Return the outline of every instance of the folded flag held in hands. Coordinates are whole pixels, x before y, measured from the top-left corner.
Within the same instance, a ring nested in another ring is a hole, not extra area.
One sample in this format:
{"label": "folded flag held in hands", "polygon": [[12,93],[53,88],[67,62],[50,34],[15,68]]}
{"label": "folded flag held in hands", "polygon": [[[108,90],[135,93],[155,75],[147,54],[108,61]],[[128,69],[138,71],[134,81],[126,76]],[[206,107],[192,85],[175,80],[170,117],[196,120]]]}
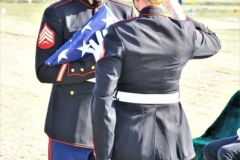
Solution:
{"label": "folded flag held in hands", "polygon": [[70,62],[82,59],[90,54],[93,54],[97,62],[98,58],[99,60],[101,46],[103,41],[103,37],[106,35],[108,27],[112,24],[118,21],[118,20],[113,14],[109,8],[105,5],[103,5],[82,27],[75,33],[71,39],[70,39],[57,50],[50,58],[45,61],[45,65],[51,66]]}

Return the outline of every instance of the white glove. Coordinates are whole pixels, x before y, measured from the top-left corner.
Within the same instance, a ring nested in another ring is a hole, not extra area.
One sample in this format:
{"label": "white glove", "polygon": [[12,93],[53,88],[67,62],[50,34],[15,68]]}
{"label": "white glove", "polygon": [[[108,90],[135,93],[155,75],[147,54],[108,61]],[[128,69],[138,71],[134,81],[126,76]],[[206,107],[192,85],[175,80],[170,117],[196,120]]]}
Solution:
{"label": "white glove", "polygon": [[240,140],[240,127],[237,131],[238,139],[236,140]]}
{"label": "white glove", "polygon": [[89,40],[89,44],[92,46],[88,49],[88,52],[93,54],[95,58],[96,63],[100,58],[102,58],[103,55],[101,55],[102,53],[102,45],[103,39],[107,33],[107,31],[105,28],[102,32],[101,34],[101,31],[96,31],[96,35],[98,43],[98,45],[94,40],[90,39],[92,40]]}
{"label": "white glove", "polygon": [[181,5],[175,0],[166,0],[163,4],[163,5],[166,9],[168,13],[169,13],[172,18],[179,20],[186,20],[186,17],[184,13],[183,12]]}

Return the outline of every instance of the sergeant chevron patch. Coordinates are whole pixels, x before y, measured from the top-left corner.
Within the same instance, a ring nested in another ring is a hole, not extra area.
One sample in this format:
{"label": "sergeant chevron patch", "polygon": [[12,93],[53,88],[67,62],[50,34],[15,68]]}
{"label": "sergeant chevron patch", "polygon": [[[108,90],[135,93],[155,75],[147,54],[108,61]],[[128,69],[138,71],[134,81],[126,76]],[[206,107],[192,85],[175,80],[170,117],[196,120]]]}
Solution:
{"label": "sergeant chevron patch", "polygon": [[55,33],[48,27],[47,23],[45,23],[42,29],[39,33],[38,40],[38,47],[43,49],[47,49],[51,47],[55,44]]}

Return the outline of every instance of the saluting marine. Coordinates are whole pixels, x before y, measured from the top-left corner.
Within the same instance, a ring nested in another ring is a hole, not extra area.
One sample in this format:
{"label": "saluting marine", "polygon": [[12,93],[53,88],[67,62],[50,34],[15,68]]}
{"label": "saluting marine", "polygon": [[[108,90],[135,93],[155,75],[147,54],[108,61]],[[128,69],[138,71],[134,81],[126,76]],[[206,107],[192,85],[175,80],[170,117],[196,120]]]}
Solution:
{"label": "saluting marine", "polygon": [[187,119],[179,99],[179,83],[182,70],[188,61],[192,59],[205,58],[211,57],[219,51],[221,47],[221,43],[216,34],[200,23],[184,15],[179,3],[172,0],[168,0],[163,4],[172,17],[166,17],[160,5],[165,0],[134,0],[135,6],[140,13],[138,17],[121,21],[111,25],[104,40],[104,56],[96,62],[96,82],[94,90],[94,102],[92,108],[92,120],[94,149],[97,160],[106,160],[110,159],[123,160],[187,160],[192,159],[195,155],[192,139]]}
{"label": "saluting marine", "polygon": [[134,8],[113,0],[61,0],[51,5],[45,9],[40,27],[36,48],[36,56],[35,67],[38,80],[43,83],[53,83],[45,124],[45,131],[49,138],[49,159],[58,160],[65,160],[80,159],[86,155],[86,160],[88,159],[88,155],[94,159],[94,157],[91,152],[93,147],[92,142],[92,132],[90,111],[90,107],[92,103],[92,94],[94,83],[87,81],[90,79],[95,77],[95,60],[93,54],[81,60],[61,65],[52,66],[50,67],[45,65],[44,62],[61,47],[64,43],[70,39],[77,30],[89,20],[101,5],[106,4],[117,18],[120,20],[130,18],[135,15]]}

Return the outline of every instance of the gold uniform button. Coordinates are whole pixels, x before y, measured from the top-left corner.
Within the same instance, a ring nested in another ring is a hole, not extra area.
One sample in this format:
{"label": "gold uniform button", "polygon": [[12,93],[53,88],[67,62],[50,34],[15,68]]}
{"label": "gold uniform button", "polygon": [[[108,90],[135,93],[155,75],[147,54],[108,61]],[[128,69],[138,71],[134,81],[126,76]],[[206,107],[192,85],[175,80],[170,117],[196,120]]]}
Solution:
{"label": "gold uniform button", "polygon": [[95,66],[92,66],[91,69],[94,70],[95,68]]}
{"label": "gold uniform button", "polygon": [[84,68],[80,68],[80,71],[83,72],[84,72]]}
{"label": "gold uniform button", "polygon": [[71,72],[74,72],[75,71],[73,67],[71,70]]}
{"label": "gold uniform button", "polygon": [[73,95],[74,95],[74,91],[70,91],[70,94]]}

